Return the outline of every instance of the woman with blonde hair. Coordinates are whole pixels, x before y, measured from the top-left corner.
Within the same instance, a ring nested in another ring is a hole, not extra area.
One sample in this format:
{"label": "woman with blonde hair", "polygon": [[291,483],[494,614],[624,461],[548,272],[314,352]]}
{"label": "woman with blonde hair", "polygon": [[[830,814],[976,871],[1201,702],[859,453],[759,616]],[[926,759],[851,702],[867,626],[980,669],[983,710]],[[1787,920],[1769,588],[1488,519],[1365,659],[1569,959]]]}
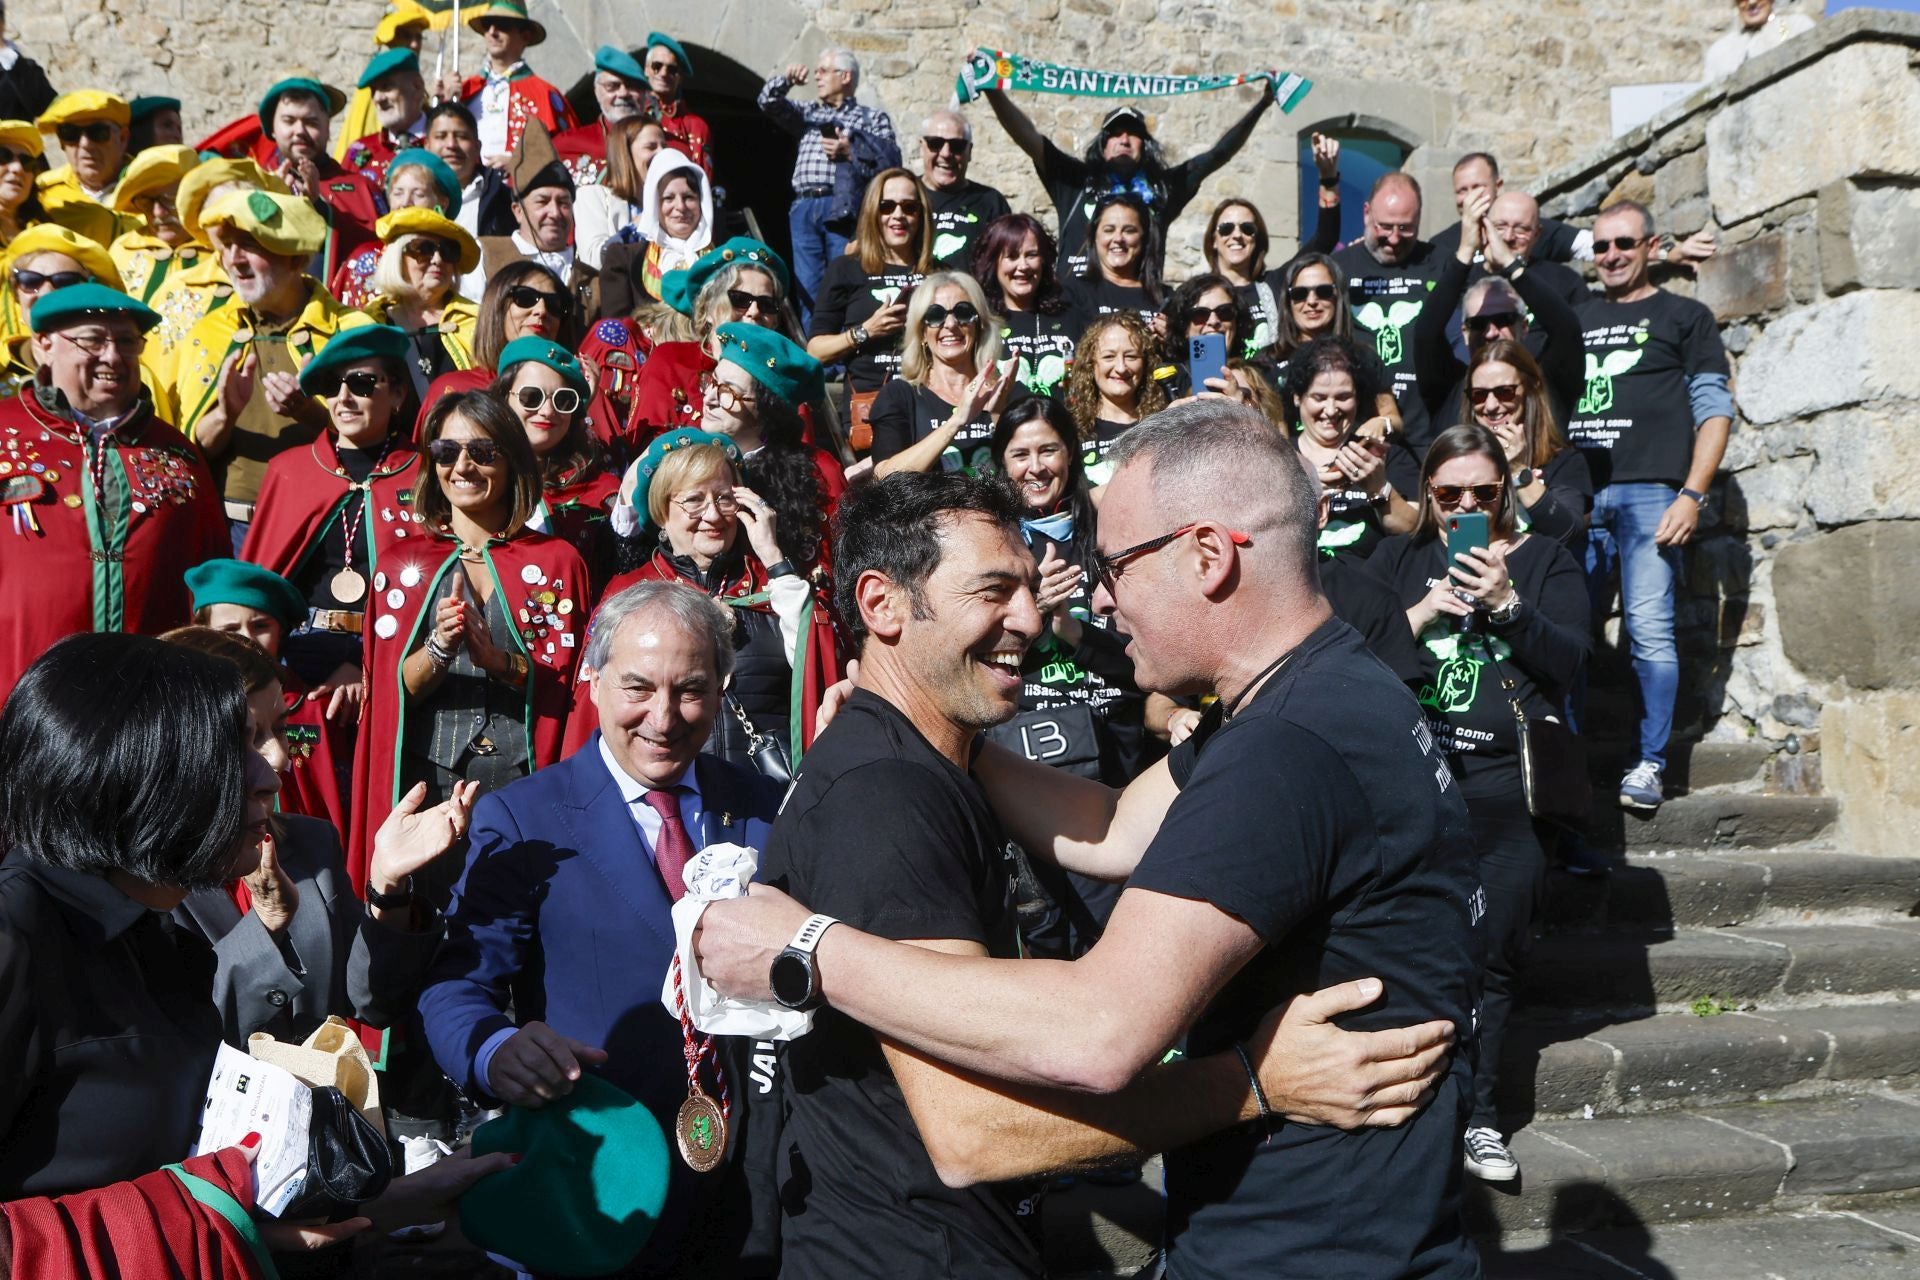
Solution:
{"label": "woman with blonde hair", "polygon": [[818,289],[806,345],[808,353],[823,364],[846,363],[852,400],[849,416],[857,446],[875,395],[900,369],[908,296],[931,268],[932,230],[919,180],[904,167],[883,170],[867,186],[849,251],[829,264]]}
{"label": "woman with blonde hair", "polygon": [[1067,379],[1066,403],[1078,433],[1083,465],[1091,486],[1104,485],[1114,468],[1104,460],[1114,440],[1143,418],[1166,407],[1169,394],[1151,375],[1157,343],[1151,330],[1135,311],[1120,311],[1100,316],[1090,323],[1078,343],[1076,359]]}
{"label": "woman with blonde hair", "polygon": [[409,341],[408,370],[416,395],[423,399],[433,380],[442,374],[473,367],[478,310],[474,303],[458,294],[460,279],[480,260],[477,242],[456,222],[429,208],[410,207],[393,210],[377,221],[376,231],[384,245],[370,283],[372,296],[363,309],[376,323],[392,325],[406,333]]}
{"label": "woman with blonde hair", "polygon": [[912,292],[905,315],[906,340],[898,378],[882,387],[872,407],[872,451],[877,479],[898,471],[965,470],[971,473],[991,472],[994,419],[1015,391],[1014,364],[999,365],[1001,320],[988,311],[981,285],[965,272],[945,271],[930,275]]}

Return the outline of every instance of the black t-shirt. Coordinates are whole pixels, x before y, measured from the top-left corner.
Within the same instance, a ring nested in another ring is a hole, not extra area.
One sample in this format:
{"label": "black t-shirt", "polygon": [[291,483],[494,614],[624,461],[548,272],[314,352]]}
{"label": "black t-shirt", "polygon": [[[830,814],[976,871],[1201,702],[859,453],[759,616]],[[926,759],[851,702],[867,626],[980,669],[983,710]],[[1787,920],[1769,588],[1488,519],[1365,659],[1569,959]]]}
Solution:
{"label": "black t-shirt", "polygon": [[1006,310],[1003,314],[1004,324],[1001,331],[1003,358],[1016,361],[1016,380],[1035,396],[1051,396],[1063,385],[1075,356],[1078,340],[1085,326],[1077,309],[1071,306],[1065,310],[1052,314]]}
{"label": "black t-shirt", "polygon": [[[830,263],[823,277],[809,332],[810,338],[836,334],[866,321],[885,305],[906,300],[923,277],[906,267],[890,267],[877,275],[868,275],[861,267],[857,253],[841,256]],[[901,333],[885,339],[873,339],[846,361],[853,391],[877,391],[887,379],[897,376],[901,357]]]}
{"label": "black t-shirt", "polygon": [[1584,455],[1577,449],[1568,448],[1555,455],[1542,469],[1547,490],[1534,504],[1519,511],[1519,522],[1522,527],[1556,540],[1580,557],[1584,556],[1586,526],[1592,509],[1594,488],[1589,467]]}
{"label": "black t-shirt", "polygon": [[974,244],[990,222],[1012,211],[1002,192],[969,179],[955,187],[938,190],[923,183],[934,231],[933,257],[939,266],[969,272]]}
{"label": "black t-shirt", "polygon": [[1596,490],[1614,482],[1654,482],[1683,486],[1691,463],[1695,426],[1688,380],[1698,374],[1730,375],[1730,368],[1712,312],[1702,303],[1657,289],[1637,302],[1617,303],[1595,294],[1580,308],[1587,375],[1586,386],[1569,425],[1568,436],[1586,455]]}
{"label": "black t-shirt", "polygon": [[[1456,631],[1451,614],[1434,619],[1421,634],[1417,648],[1422,670],[1417,697],[1427,714],[1432,732],[1448,753],[1465,795],[1475,798],[1512,794],[1522,789],[1516,725],[1508,698],[1518,697],[1529,718],[1564,717],[1567,694],[1587,651],[1589,606],[1583,569],[1565,547],[1547,537],[1529,536],[1508,553],[1507,567],[1523,604],[1519,616],[1505,627],[1494,627],[1483,618],[1480,634],[1465,635]],[[1364,568],[1390,585],[1403,610],[1423,599],[1446,572],[1445,539],[1403,534],[1384,541]],[[1511,696],[1502,687],[1502,675],[1516,684]]]}
{"label": "black t-shirt", "polygon": [[1322,590],[1337,617],[1359,632],[1373,655],[1381,660],[1403,684],[1416,684],[1423,675],[1422,662],[1403,607],[1390,589],[1351,556],[1321,556],[1318,569]]}
{"label": "black t-shirt", "polygon": [[1089,323],[1098,316],[1124,311],[1133,311],[1150,326],[1159,311],[1144,286],[1120,284],[1097,274],[1089,278],[1071,280],[1066,287],[1071,306]]}
{"label": "black t-shirt", "polygon": [[[1364,489],[1350,488],[1330,493],[1328,522],[1318,533],[1317,542],[1322,558],[1339,557],[1363,560],[1371,554],[1386,534],[1381,524],[1381,512]],[[1407,501],[1418,504],[1420,464],[1412,449],[1402,440],[1390,438],[1387,442],[1386,474],[1389,486]]]}
{"label": "black t-shirt", "polygon": [[[897,377],[883,387],[873,404],[870,419],[874,435],[870,455],[875,462],[884,461],[932,433],[950,419],[956,407],[924,385],[918,386]],[[990,446],[996,415],[984,411],[958,431],[939,459],[942,470],[982,475],[994,473]],[[1010,393],[1008,407],[1030,396],[1024,387],[1015,386]]]}
{"label": "black t-shirt", "polygon": [[[1367,976],[1383,980],[1380,1003],[1336,1020],[1347,1030],[1376,1030],[1444,1017],[1468,1034],[1479,987],[1482,899],[1464,799],[1411,694],[1344,623],[1334,618],[1309,637],[1237,714],[1223,724],[1214,713],[1168,758],[1181,791],[1126,887],[1209,903],[1249,924],[1267,944],[1203,1011],[1187,1037],[1190,1053],[1211,1054],[1246,1038],[1269,1010],[1291,996]],[[1469,1067],[1463,1052],[1426,1110],[1403,1128],[1351,1131],[1280,1123],[1265,1141],[1258,1125],[1243,1125],[1166,1154],[1168,1276],[1479,1277],[1480,1259],[1461,1222],[1463,1132]]]}
{"label": "black t-shirt", "polygon": [[1110,480],[1116,467],[1105,460],[1115,441],[1135,424],[1096,419],[1093,437],[1081,444],[1083,469],[1088,486],[1098,487]]}
{"label": "black t-shirt", "polygon": [[[1020,950],[1006,840],[977,783],[934,750],[905,716],[882,698],[857,690],[809,752],[769,840],[762,877],[813,909],[890,940],[962,939],[980,943],[996,958],[1015,958]],[[1018,1215],[1024,1183],[948,1189],[935,1173],[906,1102],[872,1032],[831,1008],[823,1008],[809,1034],[792,1042],[787,1056],[790,1114],[785,1125],[793,1167],[781,1177],[783,1274],[791,1280],[892,1275],[1039,1276],[1042,1262]]]}
{"label": "black t-shirt", "polygon": [[1416,242],[1414,252],[1404,264],[1386,265],[1377,261],[1364,242],[1349,245],[1333,257],[1348,277],[1355,338],[1370,335],[1375,350],[1389,373],[1403,419],[1405,433],[1416,448],[1424,449],[1431,437],[1425,404],[1419,393],[1414,358],[1413,323],[1424,309],[1439,259],[1430,243]]}

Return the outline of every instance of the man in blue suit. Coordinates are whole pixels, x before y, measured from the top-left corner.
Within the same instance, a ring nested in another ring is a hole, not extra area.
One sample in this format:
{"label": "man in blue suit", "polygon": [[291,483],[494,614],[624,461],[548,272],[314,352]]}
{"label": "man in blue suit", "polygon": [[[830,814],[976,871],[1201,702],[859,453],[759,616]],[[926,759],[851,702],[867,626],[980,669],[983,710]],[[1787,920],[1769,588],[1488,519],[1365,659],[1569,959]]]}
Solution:
{"label": "man in blue suit", "polygon": [[[587,1069],[643,1101],[668,1134],[688,1091],[681,1027],[659,998],[675,946],[670,905],[685,892],[680,873],[686,859],[706,844],[728,842],[764,848],[783,790],[765,778],[700,753],[718,714],[734,660],[728,611],[691,587],[647,581],[602,603],[584,657],[600,722],[594,741],[559,763],[485,797],[474,809],[468,860],[447,916],[447,935],[419,1004],[430,1047],[441,1068],[475,1099],[536,1108],[566,1093]],[[691,1274],[693,1251],[727,1247],[719,1237],[742,1229],[728,1176],[695,1174],[676,1159],[667,1203],[648,1247],[627,1274],[652,1277]],[[736,1074],[729,1083],[735,1108],[744,1102],[747,1081]]]}

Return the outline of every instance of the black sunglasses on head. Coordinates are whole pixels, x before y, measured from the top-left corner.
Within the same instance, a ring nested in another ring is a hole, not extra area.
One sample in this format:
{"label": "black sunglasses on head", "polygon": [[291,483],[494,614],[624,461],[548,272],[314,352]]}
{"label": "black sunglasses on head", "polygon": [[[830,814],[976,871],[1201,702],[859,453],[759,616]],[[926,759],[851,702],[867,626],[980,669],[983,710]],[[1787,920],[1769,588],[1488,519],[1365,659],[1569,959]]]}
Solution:
{"label": "black sunglasses on head", "polygon": [[547,291],[524,285],[514,285],[506,293],[513,306],[531,311],[536,305],[544,304],[549,312],[556,315],[565,315],[569,310],[569,301],[566,295]]}
{"label": "black sunglasses on head", "polygon": [[970,141],[962,137],[922,136],[923,145],[930,151],[937,152],[948,150],[956,154],[964,154],[970,147]]}
{"label": "black sunglasses on head", "polygon": [[103,144],[111,140],[116,126],[107,121],[96,121],[84,124],[64,124],[57,127],[56,134],[63,146],[71,146],[76,144],[83,138],[97,144]]}
{"label": "black sunglasses on head", "polygon": [[950,308],[936,304],[928,307],[923,316],[924,326],[930,328],[938,328],[950,318],[960,325],[972,325],[979,319],[979,311],[969,302],[964,301],[954,305]]}
{"label": "black sunglasses on head", "polygon": [[428,454],[434,465],[451,468],[457,464],[463,450],[475,465],[482,467],[490,466],[498,460],[501,452],[498,443],[490,439],[478,438],[463,440],[440,438],[430,442],[427,447]]}
{"label": "black sunglasses on head", "polygon": [[1256,237],[1259,229],[1256,223],[1248,221],[1237,222],[1223,221],[1216,225],[1215,231],[1216,235],[1223,236],[1236,233],[1249,237]]}
{"label": "black sunglasses on head", "polygon": [[63,271],[48,274],[25,269],[15,268],[12,274],[16,288],[23,291],[33,291],[45,288],[60,289],[91,282],[94,276],[84,271]]}

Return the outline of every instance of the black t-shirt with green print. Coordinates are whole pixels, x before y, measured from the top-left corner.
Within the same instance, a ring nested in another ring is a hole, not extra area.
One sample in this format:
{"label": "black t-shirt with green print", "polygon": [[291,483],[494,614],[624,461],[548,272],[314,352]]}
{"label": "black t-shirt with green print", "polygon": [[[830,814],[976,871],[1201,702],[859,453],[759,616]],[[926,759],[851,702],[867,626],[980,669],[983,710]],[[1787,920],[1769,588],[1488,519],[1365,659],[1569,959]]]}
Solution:
{"label": "black t-shirt with green print", "polygon": [[1585,351],[1586,381],[1567,434],[1587,459],[1595,491],[1613,482],[1660,482],[1678,487],[1684,483],[1691,464],[1694,426],[1688,379],[1699,374],[1729,375],[1730,368],[1712,311],[1699,302],[1659,290],[1639,301],[1617,304],[1597,295],[1578,309]]}
{"label": "black t-shirt with green print", "polygon": [[1012,212],[1004,194],[993,188],[969,179],[954,187],[939,190],[923,184],[933,222],[934,240],[932,252],[936,263],[946,269],[969,271],[974,244],[993,220]]}
{"label": "black t-shirt with green print", "polygon": [[[843,255],[830,263],[822,279],[808,336],[813,337],[832,335],[864,323],[885,305],[908,299],[922,275],[904,267],[893,267],[872,276],[862,270],[857,253]],[[847,360],[850,385],[855,392],[875,391],[898,374],[901,357],[900,334],[888,339],[874,339]]]}
{"label": "black t-shirt with green print", "polygon": [[1437,256],[1431,243],[1419,242],[1406,263],[1393,265],[1379,263],[1364,243],[1351,244],[1333,257],[1348,278],[1355,341],[1364,342],[1369,338],[1390,375],[1409,443],[1423,453],[1433,434],[1425,405],[1418,388],[1413,353],[1413,322],[1419,315],[1434,284],[1432,277]]}
{"label": "black t-shirt with green print", "polygon": [[1002,317],[1002,359],[1015,362],[1015,380],[1035,396],[1051,397],[1062,391],[1075,354],[1078,338],[1084,327],[1078,312],[1070,308],[1055,314],[1007,311]]}
{"label": "black t-shirt with green print", "polygon": [[[874,434],[870,455],[876,463],[896,455],[939,428],[950,419],[957,408],[929,389],[896,377],[883,387],[873,403],[870,420]],[[974,475],[988,475],[994,472],[990,446],[996,415],[985,411],[961,428],[940,457],[940,467],[947,471],[963,470]],[[1007,408],[1031,396],[1023,387],[1015,386],[1009,394]]]}

